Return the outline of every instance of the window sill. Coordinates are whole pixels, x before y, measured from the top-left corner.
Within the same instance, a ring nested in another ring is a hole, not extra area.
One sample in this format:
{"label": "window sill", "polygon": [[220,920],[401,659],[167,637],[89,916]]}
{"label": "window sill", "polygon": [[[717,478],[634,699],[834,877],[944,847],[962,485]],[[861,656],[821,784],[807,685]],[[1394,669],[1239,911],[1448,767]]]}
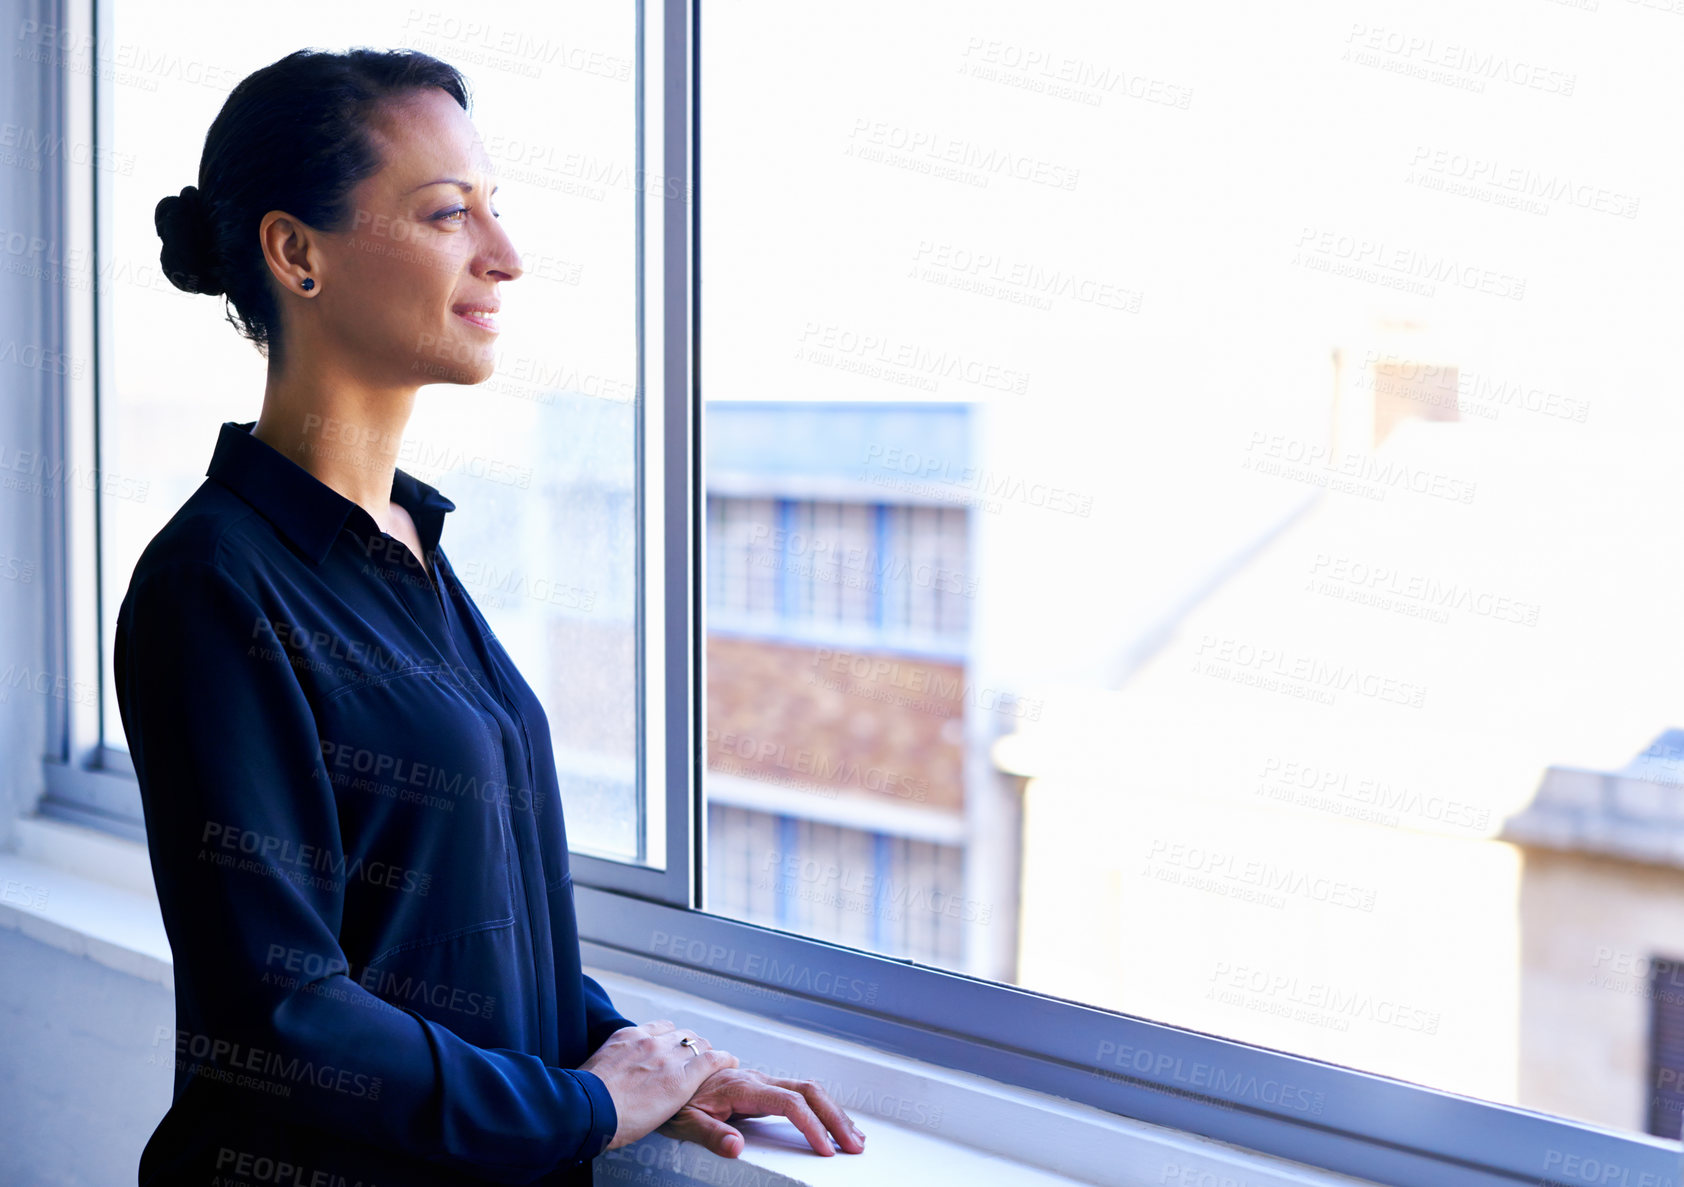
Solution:
{"label": "window sill", "polygon": [[173,965],[167,936],[154,891],[148,854],[145,846],[87,828],[38,817],[16,819],[17,852],[0,854],[0,929],[13,930],[72,954],[86,956],[115,970],[173,989]]}
{"label": "window sill", "polygon": [[[679,1182],[756,1184],[770,1187],[869,1183],[881,1187],[963,1181],[1045,1187],[1072,1184],[1147,1183],[1183,1187],[1244,1183],[1249,1187],[1331,1187],[1365,1182],[1104,1112],[1062,1099],[891,1054],[724,1005],[652,981],[590,968],[628,1018],[680,1020],[738,1057],[744,1067],[822,1082],[868,1137],[865,1154],[818,1156],[789,1121],[774,1117],[740,1123],[748,1145],[736,1160],[657,1135],[598,1159],[601,1181],[649,1181],[650,1172],[674,1174]],[[173,990],[173,967],[145,846],[75,825],[28,816],[17,821],[17,852],[0,854],[0,927]]]}
{"label": "window sill", "polygon": [[[866,1135],[866,1151],[859,1155],[818,1156],[791,1123],[781,1117],[740,1123],[748,1146],[737,1160],[722,1159],[694,1145],[676,1143],[657,1135],[604,1157],[599,1175],[607,1182],[630,1179],[646,1167],[672,1169],[706,1183],[830,1185],[868,1183],[876,1187],[958,1182],[1036,1187],[1073,1184],[1161,1184],[1170,1187],[1348,1187],[1366,1182],[1123,1117],[1063,1099],[893,1054],[736,1009],[638,978],[591,969],[627,1017],[678,1020],[739,1057],[741,1064],[779,1077],[818,1079]],[[731,1162],[763,1172],[732,1171]]]}

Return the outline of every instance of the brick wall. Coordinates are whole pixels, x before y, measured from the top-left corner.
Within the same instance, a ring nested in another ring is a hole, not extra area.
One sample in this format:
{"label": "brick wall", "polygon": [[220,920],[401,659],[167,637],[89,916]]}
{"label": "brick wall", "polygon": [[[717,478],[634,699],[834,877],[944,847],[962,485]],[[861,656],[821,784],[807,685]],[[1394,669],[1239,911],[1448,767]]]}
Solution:
{"label": "brick wall", "polygon": [[792,786],[821,788],[820,794],[954,810],[963,806],[962,757],[963,666],[954,663],[711,635],[707,641],[707,766],[713,771]]}

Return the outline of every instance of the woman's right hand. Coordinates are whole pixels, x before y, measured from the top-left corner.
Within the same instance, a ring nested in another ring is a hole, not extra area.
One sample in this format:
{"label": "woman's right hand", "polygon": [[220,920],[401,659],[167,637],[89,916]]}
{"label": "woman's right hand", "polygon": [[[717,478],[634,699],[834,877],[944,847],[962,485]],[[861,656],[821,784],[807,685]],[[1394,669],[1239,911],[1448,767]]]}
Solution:
{"label": "woman's right hand", "polygon": [[[738,1059],[727,1052],[719,1051],[688,1029],[679,1029],[671,1020],[659,1020],[614,1031],[579,1069],[591,1071],[602,1079],[617,1108],[618,1126],[608,1149],[615,1149],[637,1141],[674,1116],[685,1105],[708,1077],[721,1070],[739,1067]],[[685,1036],[695,1040],[695,1049],[681,1044]]]}

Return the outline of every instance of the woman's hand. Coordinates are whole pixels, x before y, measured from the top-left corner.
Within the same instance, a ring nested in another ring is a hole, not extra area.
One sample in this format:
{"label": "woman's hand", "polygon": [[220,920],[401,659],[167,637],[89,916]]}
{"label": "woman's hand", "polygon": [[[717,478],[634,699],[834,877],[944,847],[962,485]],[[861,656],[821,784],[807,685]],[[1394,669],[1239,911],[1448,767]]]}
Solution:
{"label": "woman's hand", "polygon": [[671,1119],[657,1128],[663,1135],[702,1145],[721,1157],[736,1158],[744,1149],[744,1138],[727,1122],[730,1118],[781,1115],[790,1119],[819,1154],[829,1156],[836,1153],[829,1136],[834,1133],[844,1153],[863,1153],[864,1137],[844,1111],[835,1104],[817,1081],[773,1078],[755,1070],[733,1067],[713,1073],[690,1099]]}
{"label": "woman's hand", "polygon": [[[714,1050],[707,1041],[666,1019],[617,1030],[579,1067],[600,1076],[614,1101],[618,1115],[618,1127],[607,1149],[616,1149],[641,1139],[681,1108],[710,1076],[739,1066],[737,1058],[727,1052]],[[681,1044],[686,1036],[695,1041],[695,1049]]]}

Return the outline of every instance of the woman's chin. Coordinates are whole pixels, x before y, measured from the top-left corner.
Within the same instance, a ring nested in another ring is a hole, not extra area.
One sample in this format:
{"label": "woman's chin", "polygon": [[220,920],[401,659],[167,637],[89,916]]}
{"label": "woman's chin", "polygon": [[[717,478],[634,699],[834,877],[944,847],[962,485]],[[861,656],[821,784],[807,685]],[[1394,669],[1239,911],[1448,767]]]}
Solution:
{"label": "woman's chin", "polygon": [[492,377],[495,368],[488,366],[482,369],[462,370],[455,377],[440,381],[469,386],[482,384]]}
{"label": "woman's chin", "polygon": [[483,383],[490,379],[495,373],[495,361],[488,352],[483,359],[465,365],[460,368],[460,377],[454,382],[471,385]]}
{"label": "woman's chin", "polygon": [[411,370],[422,375],[422,384],[477,384],[485,382],[495,374],[496,362],[493,352],[487,347],[471,348],[459,344],[456,349],[446,352],[428,351],[425,356],[414,359],[411,364]]}

